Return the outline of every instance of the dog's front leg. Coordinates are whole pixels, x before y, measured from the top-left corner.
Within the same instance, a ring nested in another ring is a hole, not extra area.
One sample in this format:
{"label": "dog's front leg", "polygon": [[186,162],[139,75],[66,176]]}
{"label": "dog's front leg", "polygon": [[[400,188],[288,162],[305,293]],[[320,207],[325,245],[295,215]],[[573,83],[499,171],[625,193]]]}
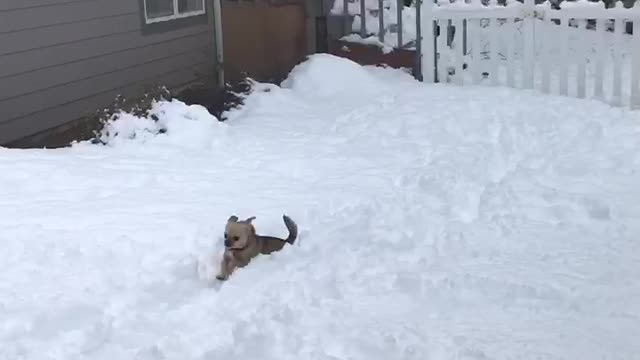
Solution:
{"label": "dog's front leg", "polygon": [[217,279],[222,281],[227,280],[232,273],[236,266],[233,257],[228,253],[226,251],[221,262],[220,267],[220,271],[218,275],[216,277]]}

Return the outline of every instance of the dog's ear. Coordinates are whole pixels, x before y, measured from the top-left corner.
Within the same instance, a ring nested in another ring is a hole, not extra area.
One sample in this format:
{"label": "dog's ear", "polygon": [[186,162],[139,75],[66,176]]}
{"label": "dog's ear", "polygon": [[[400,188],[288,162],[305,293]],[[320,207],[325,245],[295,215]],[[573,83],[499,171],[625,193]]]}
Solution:
{"label": "dog's ear", "polygon": [[251,217],[243,221],[245,223],[251,224],[254,219],[255,221],[256,217],[254,216]]}
{"label": "dog's ear", "polygon": [[238,221],[238,217],[234,215],[230,216],[227,222],[230,223],[234,222],[232,223],[234,223]]}

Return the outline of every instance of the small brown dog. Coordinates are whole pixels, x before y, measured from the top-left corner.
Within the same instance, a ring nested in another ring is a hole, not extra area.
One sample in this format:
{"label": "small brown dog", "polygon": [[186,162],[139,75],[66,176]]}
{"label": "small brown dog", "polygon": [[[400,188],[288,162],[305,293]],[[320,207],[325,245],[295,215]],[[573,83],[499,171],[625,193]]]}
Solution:
{"label": "small brown dog", "polygon": [[287,242],[293,246],[298,234],[297,224],[287,216],[283,215],[284,222],[289,232],[289,236],[285,239],[274,237],[257,235],[254,227],[251,222],[256,218],[254,216],[240,222],[238,217],[234,215],[228,219],[224,235],[224,241],[225,249],[220,267],[220,271],[216,278],[222,281],[227,280],[237,267],[245,267],[252,259],[260,254],[269,254],[281,250]]}

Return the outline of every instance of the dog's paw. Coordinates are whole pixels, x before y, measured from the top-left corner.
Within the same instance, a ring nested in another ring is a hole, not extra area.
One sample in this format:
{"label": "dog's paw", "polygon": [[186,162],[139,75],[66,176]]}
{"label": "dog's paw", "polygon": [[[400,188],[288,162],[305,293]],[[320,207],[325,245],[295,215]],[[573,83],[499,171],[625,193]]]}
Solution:
{"label": "dog's paw", "polygon": [[217,276],[216,274],[216,279],[220,281],[224,281],[228,279],[229,278],[220,274],[218,274]]}

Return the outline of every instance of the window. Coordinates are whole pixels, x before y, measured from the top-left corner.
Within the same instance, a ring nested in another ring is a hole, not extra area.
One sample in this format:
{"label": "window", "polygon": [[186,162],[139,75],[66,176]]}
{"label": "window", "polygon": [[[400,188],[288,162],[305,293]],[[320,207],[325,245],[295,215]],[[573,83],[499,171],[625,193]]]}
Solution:
{"label": "window", "polygon": [[204,14],[205,12],[205,7],[204,0],[144,0],[145,19],[147,23],[152,23],[182,18]]}

